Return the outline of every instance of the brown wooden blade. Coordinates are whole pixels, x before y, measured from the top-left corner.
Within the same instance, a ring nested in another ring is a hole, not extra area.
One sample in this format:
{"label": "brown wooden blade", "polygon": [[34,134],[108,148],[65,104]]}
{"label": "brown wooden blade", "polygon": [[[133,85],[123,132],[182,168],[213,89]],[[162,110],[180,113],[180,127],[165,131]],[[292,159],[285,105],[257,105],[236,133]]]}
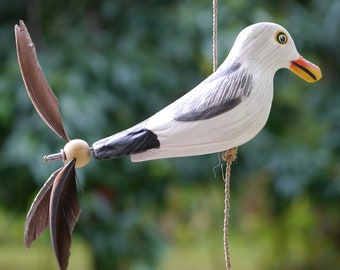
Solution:
{"label": "brown wooden blade", "polygon": [[61,169],[59,169],[52,174],[41,189],[35,198],[28,212],[26,219],[24,234],[24,242],[26,247],[29,248],[34,240],[38,238],[43,231],[47,228],[49,220],[49,209],[50,197],[54,181],[57,175]]}
{"label": "brown wooden blade", "polygon": [[15,24],[15,32],[16,46],[19,65],[25,86],[29,96],[36,110],[48,126],[56,133],[66,141],[70,141],[64,128],[58,105],[58,101],[44,75],[39,64],[35,48],[28,31],[23,21],[19,21],[19,26]]}
{"label": "brown wooden blade", "polygon": [[70,252],[72,232],[80,214],[80,210],[76,187],[75,158],[65,165],[65,167],[60,171],[55,180],[53,185],[50,202],[50,220],[49,224],[52,243],[54,250],[60,269],[64,270],[67,268]]}

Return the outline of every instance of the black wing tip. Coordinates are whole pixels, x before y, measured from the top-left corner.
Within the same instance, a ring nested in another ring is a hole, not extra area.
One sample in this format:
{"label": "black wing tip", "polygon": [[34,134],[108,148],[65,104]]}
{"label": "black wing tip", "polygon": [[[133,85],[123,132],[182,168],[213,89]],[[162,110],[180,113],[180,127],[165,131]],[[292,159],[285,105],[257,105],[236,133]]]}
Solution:
{"label": "black wing tip", "polygon": [[148,150],[160,148],[160,143],[156,134],[150,130],[145,128],[132,132],[130,132],[114,140],[110,140],[111,137],[109,137],[103,141],[99,147],[94,147],[93,155],[97,160],[106,159],[112,159],[130,155],[144,152]]}

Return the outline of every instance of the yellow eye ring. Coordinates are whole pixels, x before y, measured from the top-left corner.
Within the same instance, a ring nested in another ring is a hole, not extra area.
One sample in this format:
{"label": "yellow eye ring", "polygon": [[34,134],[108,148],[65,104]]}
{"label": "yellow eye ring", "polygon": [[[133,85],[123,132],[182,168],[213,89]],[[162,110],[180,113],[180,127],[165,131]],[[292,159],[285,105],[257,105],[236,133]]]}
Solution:
{"label": "yellow eye ring", "polygon": [[286,44],[288,41],[288,37],[285,33],[281,31],[277,31],[275,35],[275,40],[280,44]]}

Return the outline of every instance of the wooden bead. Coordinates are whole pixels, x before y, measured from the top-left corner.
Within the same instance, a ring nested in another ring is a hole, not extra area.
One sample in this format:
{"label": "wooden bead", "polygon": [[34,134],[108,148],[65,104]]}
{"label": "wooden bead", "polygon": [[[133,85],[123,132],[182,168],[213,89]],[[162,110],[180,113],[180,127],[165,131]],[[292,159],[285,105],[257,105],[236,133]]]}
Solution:
{"label": "wooden bead", "polygon": [[89,161],[90,159],[91,153],[90,155],[89,145],[84,140],[78,139],[73,139],[75,140],[71,140],[65,145],[64,150],[65,158],[67,162],[73,159],[74,157],[76,160],[75,167],[77,168],[85,166]]}

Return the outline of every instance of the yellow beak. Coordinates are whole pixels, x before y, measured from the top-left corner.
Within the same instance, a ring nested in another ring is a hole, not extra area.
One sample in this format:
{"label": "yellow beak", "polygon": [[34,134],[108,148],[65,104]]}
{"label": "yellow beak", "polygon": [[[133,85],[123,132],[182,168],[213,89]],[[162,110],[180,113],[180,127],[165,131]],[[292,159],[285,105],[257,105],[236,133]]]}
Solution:
{"label": "yellow beak", "polygon": [[310,83],[316,82],[322,78],[322,74],[320,68],[314,64],[308,61],[301,56],[296,60],[291,61],[290,68],[291,71],[306,81]]}

